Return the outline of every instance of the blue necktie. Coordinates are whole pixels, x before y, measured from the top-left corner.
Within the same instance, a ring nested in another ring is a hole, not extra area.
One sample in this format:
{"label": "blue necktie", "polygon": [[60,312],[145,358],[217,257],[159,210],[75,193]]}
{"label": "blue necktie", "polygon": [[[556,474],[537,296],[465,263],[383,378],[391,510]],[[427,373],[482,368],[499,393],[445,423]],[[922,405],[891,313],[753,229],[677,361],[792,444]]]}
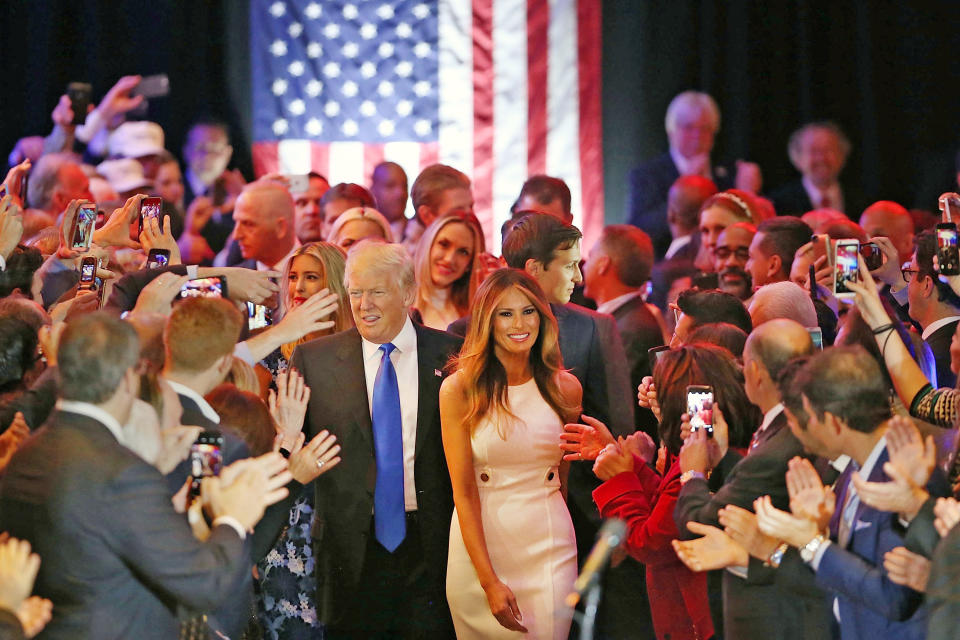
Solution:
{"label": "blue necktie", "polygon": [[395,347],[391,342],[379,346],[383,354],[374,385],[372,408],[372,420],[377,471],[375,489],[375,504],[374,513],[376,539],[391,553],[401,544],[406,534],[401,410],[397,377],[390,356]]}

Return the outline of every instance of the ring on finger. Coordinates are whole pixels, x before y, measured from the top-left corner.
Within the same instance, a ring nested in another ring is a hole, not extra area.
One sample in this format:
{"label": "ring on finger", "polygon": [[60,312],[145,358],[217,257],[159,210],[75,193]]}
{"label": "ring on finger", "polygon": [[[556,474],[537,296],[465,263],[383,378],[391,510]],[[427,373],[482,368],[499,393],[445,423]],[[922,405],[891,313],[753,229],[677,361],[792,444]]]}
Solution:
{"label": "ring on finger", "polygon": [[326,462],[323,460],[318,458],[316,461],[317,469],[321,469],[325,466]]}

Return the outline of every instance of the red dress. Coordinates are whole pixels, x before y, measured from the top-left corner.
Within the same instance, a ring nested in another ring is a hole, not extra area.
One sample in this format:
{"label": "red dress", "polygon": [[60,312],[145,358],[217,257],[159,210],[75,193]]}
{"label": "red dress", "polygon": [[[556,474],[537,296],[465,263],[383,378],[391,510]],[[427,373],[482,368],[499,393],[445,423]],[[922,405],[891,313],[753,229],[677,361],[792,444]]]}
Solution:
{"label": "red dress", "polygon": [[710,639],[714,633],[707,596],[706,574],[691,571],[678,559],[670,543],[679,536],[673,515],[675,505],[681,488],[679,461],[671,455],[666,462],[670,465],[663,478],[638,459],[633,472],[622,473],[605,482],[593,492],[593,498],[604,518],[615,517],[627,521],[628,535],[625,545],[627,552],[646,566],[646,583],[654,627],[658,640]]}

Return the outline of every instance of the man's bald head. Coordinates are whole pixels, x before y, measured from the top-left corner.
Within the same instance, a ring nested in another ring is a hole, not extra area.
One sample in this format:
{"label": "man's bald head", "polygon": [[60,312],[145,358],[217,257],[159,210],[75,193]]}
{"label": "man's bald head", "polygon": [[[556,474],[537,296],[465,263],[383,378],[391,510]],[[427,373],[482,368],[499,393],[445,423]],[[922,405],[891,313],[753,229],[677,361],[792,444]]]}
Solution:
{"label": "man's bald head", "polygon": [[863,213],[860,219],[860,225],[869,237],[882,236],[889,238],[897,250],[901,264],[909,260],[913,250],[914,227],[912,217],[904,207],[894,201],[878,201],[868,207]]}
{"label": "man's bald head", "polygon": [[766,369],[772,381],[776,381],[780,373],[789,361],[800,356],[813,355],[814,346],[808,331],[796,321],[781,318],[768,321],[754,329],[747,339],[744,349],[744,357],[746,361],[755,359]]}
{"label": "man's bald head", "polygon": [[675,181],[668,192],[667,215],[669,223],[681,233],[674,235],[683,235],[695,232],[698,228],[700,208],[706,200],[717,192],[717,186],[710,180],[702,176],[691,175],[689,176],[682,176]]}
{"label": "man's bald head", "polygon": [[293,249],[295,243],[294,208],[294,201],[288,190],[280,184],[269,181],[257,181],[246,186],[237,200],[233,215],[235,224],[234,235],[239,245],[244,259],[253,259],[273,267]]}

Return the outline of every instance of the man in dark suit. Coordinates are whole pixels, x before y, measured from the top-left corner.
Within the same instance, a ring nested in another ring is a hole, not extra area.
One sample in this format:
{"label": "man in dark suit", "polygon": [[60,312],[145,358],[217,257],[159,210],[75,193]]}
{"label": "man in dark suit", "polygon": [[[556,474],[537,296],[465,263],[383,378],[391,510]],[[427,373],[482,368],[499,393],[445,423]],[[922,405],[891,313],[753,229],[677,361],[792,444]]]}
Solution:
{"label": "man in dark suit", "polygon": [[801,178],[788,183],[773,191],[770,196],[778,215],[802,216],[806,212],[816,209],[832,209],[844,213],[852,220],[857,221],[868,202],[862,194],[850,185],[842,186],[839,178],[849,155],[851,146],[849,140],[839,126],[832,122],[824,121],[806,124],[791,135],[788,145],[790,159],[796,169],[802,174]]}
{"label": "man in dark suit", "polygon": [[210,538],[203,544],[195,539],[184,516],[174,512],[168,488],[159,472],[123,445],[124,427],[139,391],[139,343],[132,326],[105,314],[93,312],[71,322],[59,341],[60,397],[57,409],[44,428],[15,454],[0,485],[0,529],[29,542],[42,559],[36,586],[37,594],[52,600],[55,613],[43,636],[50,638],[90,638],[177,637],[179,627],[173,610],[177,605],[196,610],[213,609],[234,595],[237,584],[250,572],[245,532],[259,520],[265,507],[287,495],[276,490],[291,479],[282,459],[274,453],[247,465],[228,486],[213,478],[206,485],[214,518]]}
{"label": "man in dark suit", "polygon": [[706,200],[717,192],[717,187],[711,180],[702,176],[681,176],[673,184],[668,192],[666,220],[670,235],[669,240],[660,230],[654,245],[656,259],[674,259],[695,262],[700,245],[699,225],[700,209]]}
{"label": "man in dark suit", "polygon": [[[748,397],[765,415],[754,436],[748,454],[727,474],[724,484],[716,493],[710,494],[705,475],[707,456],[692,456],[693,448],[681,453],[682,487],[674,514],[681,536],[687,533],[687,523],[696,522],[719,527],[718,511],[730,504],[751,510],[755,499],[768,494],[779,508],[786,509],[789,501],[785,479],[788,463],[794,456],[803,455],[803,447],[788,427],[776,381],[780,372],[792,358],[813,354],[813,344],[805,328],[790,320],[779,319],[770,321],[756,328],[748,338],[743,353],[745,386]],[[829,636],[829,619],[821,597],[803,599],[772,584],[748,580],[748,567],[740,567],[723,573],[723,614],[724,636],[730,638],[820,638]],[[718,459],[726,452],[718,451]],[[707,449],[702,443],[698,449]]]}
{"label": "man in dark suit", "polygon": [[715,102],[708,94],[694,91],[686,91],[676,96],[668,106],[665,121],[670,146],[669,151],[657,156],[632,170],[629,175],[628,222],[648,232],[658,250],[658,258],[670,243],[670,235],[666,217],[668,190],[679,177],[697,175],[712,180],[721,191],[735,186],[750,192],[757,192],[761,185],[760,170],[756,164],[737,162],[736,178],[725,168],[711,165],[710,155],[720,123],[720,112]]}
{"label": "man in dark suit", "polygon": [[453,638],[453,629],[445,595],[447,549],[453,500],[441,439],[439,407],[439,390],[446,364],[462,343],[457,337],[412,323],[408,314],[415,288],[412,260],[401,245],[365,241],[352,247],[346,266],[346,282],[356,329],[315,340],[296,348],[291,362],[312,390],[304,428],[309,438],[325,429],[336,435],[342,448],[340,466],[316,480],[315,506],[317,520],[314,532],[319,614],[332,638]]}

